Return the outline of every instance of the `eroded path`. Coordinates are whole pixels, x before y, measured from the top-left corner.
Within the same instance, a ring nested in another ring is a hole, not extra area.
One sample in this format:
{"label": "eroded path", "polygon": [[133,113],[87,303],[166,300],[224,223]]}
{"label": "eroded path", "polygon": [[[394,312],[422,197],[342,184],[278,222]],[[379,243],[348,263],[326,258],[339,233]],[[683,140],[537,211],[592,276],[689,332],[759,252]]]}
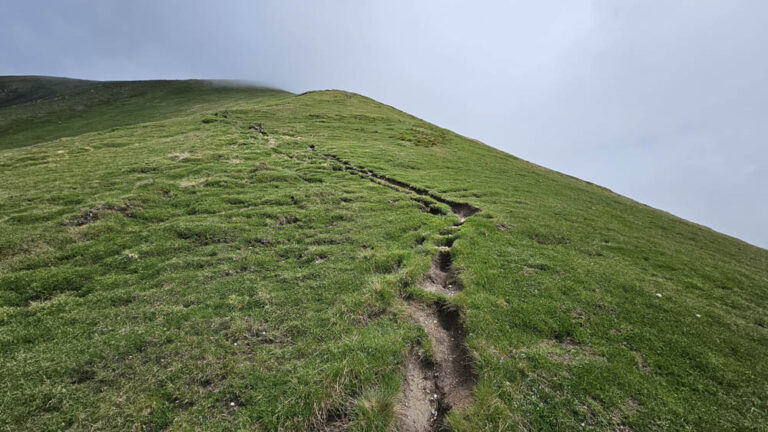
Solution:
{"label": "eroded path", "polygon": [[430,338],[435,362],[433,374],[439,393],[440,406],[437,414],[443,414],[452,409],[460,409],[466,406],[472,399],[472,389],[475,378],[471,368],[471,359],[465,344],[465,335],[459,311],[450,305],[444,304],[425,305],[418,302],[410,302],[407,308],[410,314],[424,329]]}
{"label": "eroded path", "polygon": [[418,285],[421,289],[451,297],[463,288],[452,266],[452,258],[449,246],[439,246],[438,253],[432,260],[432,266],[424,278]]}
{"label": "eroded path", "polygon": [[[471,358],[465,343],[465,334],[459,308],[449,303],[447,299],[464,288],[453,266],[451,248],[457,234],[453,233],[442,236],[442,245],[437,247],[438,252],[433,259],[431,268],[418,285],[420,289],[444,296],[446,300],[428,304],[414,299],[407,299],[407,311],[410,317],[423,328],[430,340],[432,352],[431,360],[422,358],[414,352],[408,357],[405,367],[405,377],[401,389],[401,397],[397,407],[398,429],[402,432],[422,432],[442,430],[446,413],[466,407],[472,401],[472,392],[476,379],[472,369]],[[469,204],[446,199],[432,192],[354,165],[330,153],[324,156],[342,165],[344,169],[386,187],[402,192],[430,198],[434,201],[448,205],[459,221],[452,229],[458,230],[467,218],[479,212],[479,208]],[[442,214],[423,198],[411,197],[425,206],[430,214]]]}
{"label": "eroded path", "polygon": [[444,198],[425,189],[417,187],[395,179],[374,172],[368,169],[356,166],[347,161],[341,159],[337,156],[332,154],[325,154],[324,156],[341,164],[348,170],[368,177],[371,181],[401,191],[409,191],[422,196],[426,196],[438,202],[448,205],[462,223],[468,217],[478,213],[480,209],[467,203],[459,202]]}

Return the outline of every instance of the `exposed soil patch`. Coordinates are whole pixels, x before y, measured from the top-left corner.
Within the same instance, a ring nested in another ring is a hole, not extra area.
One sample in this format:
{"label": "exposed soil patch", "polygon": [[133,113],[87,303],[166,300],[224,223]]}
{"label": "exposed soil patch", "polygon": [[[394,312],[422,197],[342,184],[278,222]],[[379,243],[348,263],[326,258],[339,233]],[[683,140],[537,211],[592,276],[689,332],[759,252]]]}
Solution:
{"label": "exposed soil patch", "polygon": [[431,268],[423,280],[419,283],[419,287],[424,290],[450,296],[463,289],[452,266],[452,258],[450,252],[450,247],[445,246],[438,247],[439,253],[434,257]]}
{"label": "exposed soil patch", "polygon": [[428,432],[435,429],[435,423],[438,417],[438,391],[433,369],[415,356],[411,355],[408,359],[406,365],[406,375],[402,387],[402,400],[396,410],[398,422],[398,430],[402,432]]}
{"label": "exposed soil patch", "polygon": [[440,304],[428,306],[417,303],[412,303],[407,306],[409,312],[425,330],[431,340],[435,363],[434,368],[434,376],[438,391],[438,423],[449,410],[465,408],[472,399],[472,389],[476,379],[471,366],[471,358],[465,344],[465,334],[458,310],[448,305]]}
{"label": "exposed soil patch", "polygon": [[98,214],[96,210],[90,209],[86,209],[75,219],[69,223],[69,225],[76,226],[81,226],[96,222],[98,219]]}
{"label": "exposed soil patch", "polygon": [[459,202],[447,199],[433,193],[428,190],[408,184],[399,180],[385,176],[364,168],[355,166],[348,162],[332,154],[325,154],[326,157],[343,165],[345,169],[354,171],[367,177],[373,181],[379,180],[401,189],[413,192],[419,195],[426,196],[438,202],[448,205],[461,222],[468,217],[478,213],[480,209],[467,203]]}

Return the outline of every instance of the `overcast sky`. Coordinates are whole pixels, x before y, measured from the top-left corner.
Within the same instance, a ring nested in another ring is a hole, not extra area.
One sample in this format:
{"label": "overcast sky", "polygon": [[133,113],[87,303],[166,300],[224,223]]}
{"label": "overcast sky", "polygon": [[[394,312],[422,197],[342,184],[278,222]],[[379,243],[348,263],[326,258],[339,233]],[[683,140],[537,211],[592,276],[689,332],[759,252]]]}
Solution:
{"label": "overcast sky", "polygon": [[768,246],[768,1],[710,0],[680,1],[430,1],[154,1],[62,1],[0,0],[0,75],[33,74],[98,79],[225,78],[253,80],[296,92],[314,89],[337,88],[361,93],[530,161],[606,186],[621,194],[763,247]]}

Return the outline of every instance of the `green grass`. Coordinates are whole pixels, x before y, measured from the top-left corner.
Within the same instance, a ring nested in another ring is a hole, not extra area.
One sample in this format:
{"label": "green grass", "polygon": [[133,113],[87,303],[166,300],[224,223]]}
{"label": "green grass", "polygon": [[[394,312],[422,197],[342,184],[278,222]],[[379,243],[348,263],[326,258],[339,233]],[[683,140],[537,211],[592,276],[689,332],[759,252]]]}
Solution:
{"label": "green grass", "polygon": [[239,87],[220,82],[193,80],[165,81],[99,82],[43,77],[0,77],[0,150],[31,145],[58,138],[77,136],[87,132],[102,131],[113,127],[129,125],[207,111],[241,101],[253,101],[288,94],[278,90],[255,87]]}
{"label": "green grass", "polygon": [[[414,288],[428,268],[441,232],[457,231],[451,254],[466,289],[449,300],[461,309],[478,380],[473,404],[464,411],[451,413],[447,422],[454,430],[766,430],[768,426],[768,314],[768,252],[634,202],[594,185],[538,167],[360,96],[337,91],[293,95],[257,89],[201,86],[199,82],[100,83],[94,91],[0,108],[0,213],[0,430],[214,430],[395,429],[394,412],[406,355],[414,346],[429,346],[424,333],[404,312],[404,297],[435,298]],[[453,214],[431,215],[409,196],[347,172],[323,154],[333,154],[356,165],[483,209],[456,231]],[[71,107],[83,96],[94,103],[75,113]],[[268,136],[248,128],[261,122]]]}

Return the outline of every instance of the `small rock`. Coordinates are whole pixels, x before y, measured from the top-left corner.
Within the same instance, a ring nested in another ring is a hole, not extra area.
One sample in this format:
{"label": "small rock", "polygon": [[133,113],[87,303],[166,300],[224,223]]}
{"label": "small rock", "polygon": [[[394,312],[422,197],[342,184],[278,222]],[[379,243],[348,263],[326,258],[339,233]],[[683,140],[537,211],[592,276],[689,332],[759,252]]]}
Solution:
{"label": "small rock", "polygon": [[701,315],[700,314],[696,314],[694,315],[698,318],[701,318]]}
{"label": "small rock", "polygon": [[660,293],[656,293],[656,296],[660,298],[662,298],[662,294]]}

